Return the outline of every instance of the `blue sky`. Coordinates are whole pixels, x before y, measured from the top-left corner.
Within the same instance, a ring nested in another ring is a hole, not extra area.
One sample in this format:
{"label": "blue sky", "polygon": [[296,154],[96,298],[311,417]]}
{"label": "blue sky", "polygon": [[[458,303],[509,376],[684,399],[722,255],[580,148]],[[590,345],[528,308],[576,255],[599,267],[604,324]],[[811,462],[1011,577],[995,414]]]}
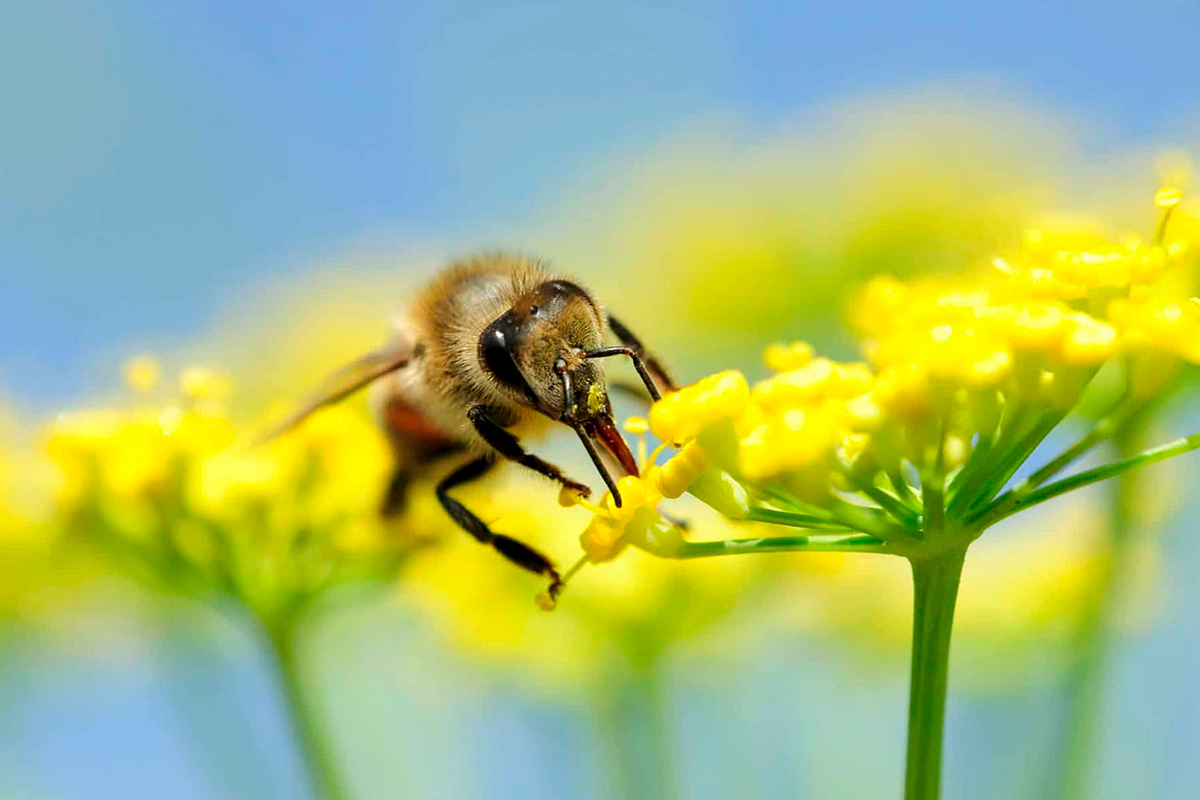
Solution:
{"label": "blue sky", "polygon": [[1113,142],[1172,142],[1183,132],[1195,133],[1198,79],[1192,54],[1200,13],[1196,3],[814,3],[636,2],[586,6],[566,3],[380,3],[44,0],[8,8],[0,34],[0,309],[0,389],[21,402],[62,401],[103,386],[114,354],[198,334],[230,297],[262,277],[285,274],[370,236],[419,241],[496,240],[498,232],[551,217],[563,186],[604,159],[651,144],[692,121],[718,112],[763,126],[834,98],[964,77],[993,79],[1023,99],[1087,121]]}

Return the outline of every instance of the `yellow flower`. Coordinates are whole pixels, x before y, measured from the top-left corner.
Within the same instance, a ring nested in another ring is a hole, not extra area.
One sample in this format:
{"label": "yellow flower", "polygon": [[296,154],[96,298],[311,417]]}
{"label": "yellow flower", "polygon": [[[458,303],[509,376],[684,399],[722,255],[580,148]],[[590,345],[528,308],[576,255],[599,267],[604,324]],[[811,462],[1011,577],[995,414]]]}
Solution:
{"label": "yellow flower", "polygon": [[726,371],[708,377],[688,387],[669,394],[653,406],[649,420],[651,430],[663,441],[681,442],[694,437],[703,427],[716,421],[737,416],[744,411],[749,399],[749,387],[743,375],[735,371]]}
{"label": "yellow flower", "polygon": [[92,571],[65,552],[61,545],[60,531],[51,516],[55,485],[54,465],[32,445],[25,429],[0,406],[0,615],[7,620],[15,616],[27,620],[41,617],[43,613],[56,610],[74,595],[80,580],[91,576]]}
{"label": "yellow flower", "polygon": [[834,413],[821,410],[805,411],[799,408],[792,408],[772,417],[767,421],[757,426],[740,440],[742,473],[752,479],[762,479],[790,471],[797,471],[822,462],[832,453],[846,431]]}
{"label": "yellow flower", "polygon": [[1176,299],[1169,296],[1157,296],[1147,293],[1115,300],[1109,306],[1108,315],[1120,329],[1122,342],[1130,350],[1155,349],[1172,354],[1190,363],[1200,363],[1200,301],[1193,299]]}
{"label": "yellow flower", "polygon": [[180,377],[184,405],[92,411],[59,416],[50,432],[46,447],[63,475],[58,514],[72,537],[92,537],[101,548],[120,540],[137,549],[163,550],[151,563],[178,564],[265,612],[316,592],[362,561],[389,564],[410,541],[389,533],[377,510],[393,465],[389,445],[369,421],[349,407],[334,407],[312,417],[290,434],[256,448],[245,443],[264,428],[261,422],[250,426],[240,442],[232,421],[209,401],[227,393],[231,385],[212,370],[193,368]]}
{"label": "yellow flower", "polygon": [[[1157,283],[1185,247],[1183,241],[1165,245],[1163,224],[1148,244],[1131,236],[1115,244],[1086,229],[1044,229],[1028,234],[1018,260],[1000,262],[1002,276],[973,274],[903,283],[885,275],[867,282],[851,312],[870,363],[841,364],[813,354],[805,344],[769,345],[764,356],[775,374],[750,388],[739,372],[721,372],[665,396],[650,409],[650,429],[664,441],[686,446],[667,466],[687,476],[662,492],[661,474],[652,470],[630,487],[630,508],[604,511],[585,531],[584,546],[594,561],[614,558],[626,541],[673,556],[686,549],[679,538],[664,548],[655,534],[662,518],[655,509],[664,498],[703,488],[715,499],[732,485],[742,492],[737,500],[724,493],[731,519],[764,518],[870,537],[847,544],[923,556],[928,526],[952,525],[961,532],[1002,517],[1071,459],[1050,464],[1035,484],[997,496],[1035,447],[1074,407],[1100,367],[1122,351],[1133,353],[1130,400],[1146,396],[1146,376],[1171,373],[1144,351],[1152,350],[1190,361],[1200,360],[1200,300],[1176,301],[1175,282]],[[1178,203],[1177,192],[1165,191],[1156,202],[1169,213]],[[715,465],[727,481],[700,480]]]}
{"label": "yellow flower", "polygon": [[995,273],[1008,289],[1032,298],[1075,301],[1113,290],[1127,291],[1132,287],[1148,285],[1161,279],[1186,254],[1187,242],[1180,240],[1167,241],[1165,237],[1168,221],[1182,201],[1182,193],[1178,188],[1169,186],[1158,190],[1154,205],[1164,212],[1154,236],[1149,242],[1131,233],[1119,239],[1108,238],[1099,224],[1091,220],[1061,219],[1052,222],[1050,226],[1029,231],[1024,237],[1021,249],[1010,257],[994,259]]}
{"label": "yellow flower", "polygon": [[804,342],[797,341],[789,343],[776,343],[767,347],[764,354],[764,362],[772,370],[776,372],[786,372],[804,367],[812,358],[814,353],[812,346]]}
{"label": "yellow flower", "polygon": [[220,400],[224,399],[232,392],[232,384],[226,376],[208,368],[197,366],[186,368],[180,375],[179,380],[180,389],[185,397],[195,400],[203,399]]}
{"label": "yellow flower", "polygon": [[153,390],[159,383],[161,371],[158,362],[150,356],[142,355],[131,359],[124,365],[124,376],[127,385],[136,392],[145,394]]}
{"label": "yellow flower", "polygon": [[1062,341],[1059,355],[1063,363],[1074,366],[1095,366],[1101,364],[1116,352],[1119,345],[1117,331],[1113,326],[1082,313],[1067,314],[1068,333]]}

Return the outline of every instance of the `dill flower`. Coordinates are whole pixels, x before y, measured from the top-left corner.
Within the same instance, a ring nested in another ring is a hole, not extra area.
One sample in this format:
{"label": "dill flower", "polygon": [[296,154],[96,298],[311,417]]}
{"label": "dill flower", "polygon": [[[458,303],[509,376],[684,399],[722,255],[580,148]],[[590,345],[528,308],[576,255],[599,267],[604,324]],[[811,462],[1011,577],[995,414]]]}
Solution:
{"label": "dill flower", "polygon": [[55,557],[58,533],[47,517],[46,509],[52,488],[47,466],[25,439],[24,433],[4,407],[0,405],[0,615],[7,617],[25,617],[60,599],[60,593],[45,591],[52,585],[51,574],[69,583],[78,577]]}
{"label": "dill flower", "polygon": [[[661,440],[682,449],[660,467],[647,463],[644,476],[629,480],[630,509],[613,509],[607,496],[592,508],[593,518],[581,538],[587,560],[612,560],[626,543],[670,559],[769,551],[850,551],[900,555],[910,562],[914,581],[913,676],[906,796],[936,797],[939,789],[941,732],[951,622],[966,549],[992,525],[1020,511],[1091,483],[1200,447],[1200,433],[1062,478],[1063,471],[1115,432],[1118,420],[1137,412],[1181,363],[1199,363],[1200,301],[1181,292],[1188,243],[1168,238],[1168,222],[1179,204],[1179,192],[1167,188],[1155,198],[1162,217],[1152,237],[1110,239],[1085,229],[1037,230],[1027,235],[1016,252],[995,260],[988,272],[903,282],[884,275],[868,281],[853,305],[850,321],[860,337],[866,363],[840,363],[813,355],[806,344],[770,346],[765,357],[776,373],[752,386],[737,372],[721,372],[665,397],[650,410],[650,427]],[[691,540],[661,512],[660,472],[670,472],[704,502],[714,478],[725,490],[719,510],[732,519],[765,522],[799,531],[793,535],[706,541]],[[1079,441],[1014,482],[1038,446],[1079,406],[1094,376],[1107,364],[1121,369],[1126,385],[1109,410]]]}
{"label": "dill flower", "polygon": [[[349,578],[393,572],[409,541],[386,528],[375,508],[391,468],[391,452],[369,421],[349,408],[334,408],[301,426],[295,434],[261,446],[250,446],[223,406],[233,385],[216,371],[194,367],[180,373],[178,395],[156,406],[143,400],[157,383],[157,367],[142,357],[126,366],[127,382],[144,398],[135,405],[63,413],[51,424],[44,447],[59,471],[58,516],[68,536],[114,554],[146,576],[192,591],[229,594],[268,618],[305,603],[330,586]],[[252,435],[262,428],[254,425],[245,432]]]}

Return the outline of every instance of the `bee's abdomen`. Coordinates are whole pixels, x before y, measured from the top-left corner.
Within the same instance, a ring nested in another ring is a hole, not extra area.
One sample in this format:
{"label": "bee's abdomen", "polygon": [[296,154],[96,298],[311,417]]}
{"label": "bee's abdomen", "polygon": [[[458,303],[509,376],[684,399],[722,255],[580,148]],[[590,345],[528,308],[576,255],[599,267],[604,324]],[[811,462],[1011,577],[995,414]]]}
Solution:
{"label": "bee's abdomen", "polygon": [[446,432],[416,406],[408,402],[398,394],[391,394],[384,403],[382,410],[382,422],[394,446],[405,461],[418,463],[430,460],[452,452],[465,449],[466,445]]}

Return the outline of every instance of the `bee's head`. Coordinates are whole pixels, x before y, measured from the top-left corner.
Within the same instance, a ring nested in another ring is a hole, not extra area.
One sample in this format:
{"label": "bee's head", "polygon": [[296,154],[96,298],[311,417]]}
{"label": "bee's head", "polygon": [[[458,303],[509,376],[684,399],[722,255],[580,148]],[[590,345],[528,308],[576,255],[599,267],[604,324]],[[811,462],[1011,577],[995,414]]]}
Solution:
{"label": "bee's head", "polygon": [[585,290],[567,280],[548,280],[517,299],[507,311],[491,323],[480,336],[478,350],[480,364],[510,399],[569,425],[594,440],[613,456],[624,471],[636,473],[636,466],[614,424],[603,370],[599,362],[588,358],[587,354],[601,347],[605,327],[599,305]]}
{"label": "bee's head", "polygon": [[[511,400],[535,409],[555,419],[573,414],[577,419],[588,416],[589,403],[593,414],[607,406],[604,376],[599,364],[585,360],[581,354],[601,346],[604,327],[596,302],[579,286],[564,280],[549,280],[519,297],[507,311],[491,323],[480,336],[478,350],[480,364]],[[566,408],[563,383],[554,366],[559,359],[566,359],[573,367],[575,403],[572,409]]]}

